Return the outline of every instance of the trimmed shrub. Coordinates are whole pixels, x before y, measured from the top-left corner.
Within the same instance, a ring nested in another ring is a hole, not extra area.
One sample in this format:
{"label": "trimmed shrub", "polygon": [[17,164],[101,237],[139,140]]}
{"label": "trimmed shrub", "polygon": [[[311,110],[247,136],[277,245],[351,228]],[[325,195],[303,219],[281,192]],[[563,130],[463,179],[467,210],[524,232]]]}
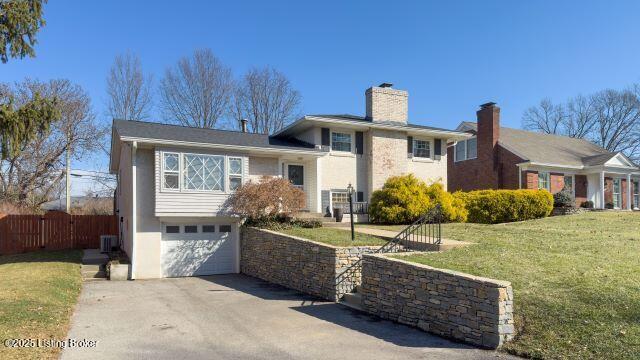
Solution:
{"label": "trimmed shrub", "polygon": [[554,206],[555,207],[574,207],[575,205],[575,200],[572,193],[569,191],[564,190],[553,194]]}
{"label": "trimmed shrub", "polygon": [[579,205],[583,208],[593,209],[594,205],[593,201],[589,200],[583,202]]}
{"label": "trimmed shrub", "polygon": [[390,177],[385,183],[382,189],[373,192],[369,208],[370,221],[375,223],[396,224],[408,224],[416,220],[438,204],[441,204],[445,221],[466,221],[466,212],[462,202],[445,191],[443,185],[438,182],[428,186],[425,182],[410,174],[409,175]]}
{"label": "trimmed shrub", "polygon": [[481,190],[469,192],[457,192],[453,195],[463,202],[468,212],[468,222],[490,224],[529,220],[549,216],[553,208],[553,196],[547,190]]}

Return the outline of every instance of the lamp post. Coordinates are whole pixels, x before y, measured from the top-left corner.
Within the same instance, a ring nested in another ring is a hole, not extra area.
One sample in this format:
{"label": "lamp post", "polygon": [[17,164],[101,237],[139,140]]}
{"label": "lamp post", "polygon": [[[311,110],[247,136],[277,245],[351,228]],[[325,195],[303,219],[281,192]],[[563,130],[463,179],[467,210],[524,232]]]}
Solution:
{"label": "lamp post", "polygon": [[354,241],[355,239],[354,224],[353,203],[352,196],[354,192],[354,189],[350,182],[347,188],[347,189],[347,190],[349,198],[350,216],[351,232],[351,240]]}

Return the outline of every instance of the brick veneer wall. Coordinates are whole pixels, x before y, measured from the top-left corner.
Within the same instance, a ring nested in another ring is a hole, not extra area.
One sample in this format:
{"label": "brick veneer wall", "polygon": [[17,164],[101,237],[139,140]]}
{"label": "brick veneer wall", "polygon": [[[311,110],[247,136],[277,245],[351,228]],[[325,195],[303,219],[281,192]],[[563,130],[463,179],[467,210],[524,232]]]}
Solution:
{"label": "brick veneer wall", "polygon": [[587,201],[587,193],[588,181],[586,175],[575,175],[575,197],[576,205],[579,206],[584,202]]}
{"label": "brick veneer wall", "polygon": [[372,87],[365,91],[366,107],[366,118],[372,121],[391,121],[407,123],[408,119],[408,93],[407,91],[390,88]]}
{"label": "brick veneer wall", "polygon": [[242,227],[241,232],[241,260],[240,267],[242,273],[309,294],[333,301],[337,301],[343,294],[336,289],[336,276],[342,272],[365,253],[372,252],[379,248],[370,246],[356,247],[336,247],[304,239],[267,230],[248,227]]}
{"label": "brick veneer wall", "polygon": [[514,336],[513,305],[513,291],[510,283],[448,270],[439,269],[377,254],[364,254],[363,260],[361,293],[364,310],[380,317],[416,327],[432,333],[488,348],[496,348]]}

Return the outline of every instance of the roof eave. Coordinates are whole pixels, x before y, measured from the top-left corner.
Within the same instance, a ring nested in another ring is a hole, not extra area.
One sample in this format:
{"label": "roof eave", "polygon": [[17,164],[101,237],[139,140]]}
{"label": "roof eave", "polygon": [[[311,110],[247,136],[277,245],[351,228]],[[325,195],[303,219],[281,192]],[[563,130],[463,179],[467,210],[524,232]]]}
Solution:
{"label": "roof eave", "polygon": [[204,143],[184,141],[147,138],[132,137],[121,137],[121,140],[127,142],[131,142],[135,141],[141,144],[161,145],[180,146],[204,148],[227,149],[242,151],[259,151],[262,153],[285,154],[290,154],[309,155],[319,157],[326,155],[326,152],[310,149],[284,148],[248,146],[210,143]]}

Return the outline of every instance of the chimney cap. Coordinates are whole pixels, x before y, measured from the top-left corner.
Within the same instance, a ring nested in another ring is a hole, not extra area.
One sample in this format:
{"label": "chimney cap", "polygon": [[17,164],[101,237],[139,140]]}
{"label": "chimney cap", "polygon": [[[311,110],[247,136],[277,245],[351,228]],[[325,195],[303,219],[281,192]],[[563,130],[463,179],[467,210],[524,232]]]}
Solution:
{"label": "chimney cap", "polygon": [[379,87],[384,88],[390,88],[394,85],[391,83],[384,82],[380,84]]}
{"label": "chimney cap", "polygon": [[494,102],[488,102],[486,103],[485,103],[481,105],[480,104],[481,109],[491,108],[495,106],[497,104]]}

